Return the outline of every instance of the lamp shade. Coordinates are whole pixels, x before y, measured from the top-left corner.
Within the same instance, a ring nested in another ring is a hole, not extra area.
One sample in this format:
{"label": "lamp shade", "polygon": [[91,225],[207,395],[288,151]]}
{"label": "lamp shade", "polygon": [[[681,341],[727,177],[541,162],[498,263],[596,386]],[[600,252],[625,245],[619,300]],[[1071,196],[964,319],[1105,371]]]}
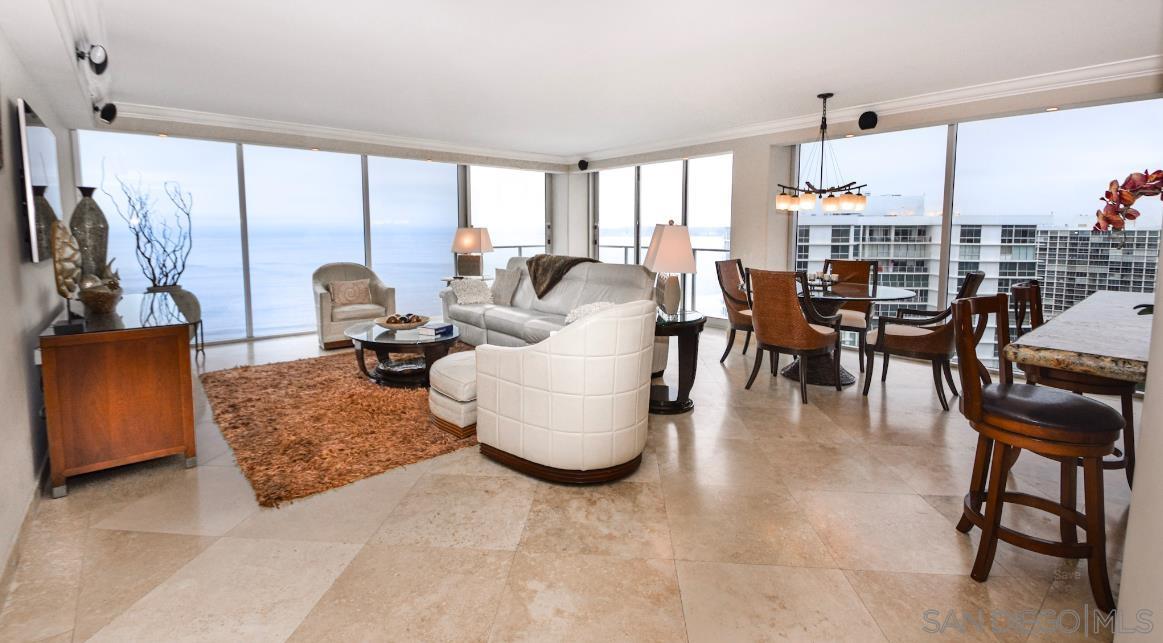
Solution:
{"label": "lamp shade", "polygon": [[452,252],[460,254],[491,252],[493,247],[487,228],[466,227],[457,229],[452,246]]}
{"label": "lamp shade", "polygon": [[688,227],[672,223],[668,225],[660,224],[656,225],[643,265],[649,270],[659,273],[696,273],[696,266],[689,234]]}
{"label": "lamp shade", "polygon": [[815,209],[817,196],[813,193],[809,192],[803,192],[799,198],[798,209],[803,210],[811,210]]}

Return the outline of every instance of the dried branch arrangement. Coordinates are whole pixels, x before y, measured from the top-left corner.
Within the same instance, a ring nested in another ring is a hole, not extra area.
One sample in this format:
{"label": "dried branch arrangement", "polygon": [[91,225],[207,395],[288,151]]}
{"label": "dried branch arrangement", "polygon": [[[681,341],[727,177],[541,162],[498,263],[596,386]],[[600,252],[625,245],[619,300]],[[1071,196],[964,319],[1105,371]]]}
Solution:
{"label": "dried branch arrangement", "polygon": [[150,189],[117,177],[121,195],[120,199],[103,190],[113,203],[119,215],[127,224],[135,239],[135,255],[142,272],[154,288],[178,285],[181,276],[185,270],[188,258],[192,248],[191,221],[193,198],[190,193],[182,191],[180,184],[172,181],[164,183],[164,191],[174,210],[169,216],[158,213],[157,200]]}

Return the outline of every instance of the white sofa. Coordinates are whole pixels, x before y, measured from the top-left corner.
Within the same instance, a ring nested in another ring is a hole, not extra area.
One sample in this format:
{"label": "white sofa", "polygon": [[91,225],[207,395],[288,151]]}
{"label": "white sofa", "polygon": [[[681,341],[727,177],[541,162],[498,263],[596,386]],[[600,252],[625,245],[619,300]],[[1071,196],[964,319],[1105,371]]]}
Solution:
{"label": "white sofa", "polygon": [[[542,298],[537,297],[528,273],[526,257],[515,257],[508,260],[507,269],[519,272],[519,281],[511,302],[488,304],[460,304],[450,288],[441,292],[444,319],[459,328],[461,341],[474,345],[524,346],[542,341],[565,326],[565,318],[574,309],[585,304],[604,301],[619,304],[635,301],[654,299],[654,274],[639,265],[588,263],[576,265]],[[660,374],[667,365],[669,337],[658,337],[651,372]]]}
{"label": "white sofa", "polygon": [[[327,264],[318,268],[312,276],[317,322],[317,334],[320,347],[326,349],[340,348],[351,343],[344,333],[347,328],[361,321],[368,321],[395,313],[395,289],[385,285],[374,272],[362,264],[340,262]],[[368,278],[373,303],[341,306],[334,306],[327,284],[338,281],[350,281]]]}
{"label": "white sofa", "polygon": [[640,300],[608,308],[577,321],[533,345],[518,347],[479,345],[476,351],[477,387],[477,437],[484,455],[526,473],[558,482],[583,483],[608,481],[630,474],[638,467],[646,441],[656,310],[653,300]]}

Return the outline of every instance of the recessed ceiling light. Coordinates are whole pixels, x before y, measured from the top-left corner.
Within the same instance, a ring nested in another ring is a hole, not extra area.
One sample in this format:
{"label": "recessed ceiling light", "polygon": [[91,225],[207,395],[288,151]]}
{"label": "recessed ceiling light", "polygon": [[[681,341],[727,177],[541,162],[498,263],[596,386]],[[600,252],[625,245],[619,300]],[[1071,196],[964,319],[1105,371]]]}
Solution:
{"label": "recessed ceiling light", "polygon": [[845,138],[850,138],[854,137],[854,134],[850,133],[849,133],[845,135]]}
{"label": "recessed ceiling light", "polygon": [[1051,112],[1058,111],[1059,108],[1057,107],[1049,107],[1045,108],[1046,113],[1047,112]]}
{"label": "recessed ceiling light", "polygon": [[314,152],[320,151],[319,148],[315,147],[310,148],[311,151],[316,151]]}
{"label": "recessed ceiling light", "polygon": [[166,133],[157,133],[158,137],[162,137],[163,138],[168,137],[168,134]]}

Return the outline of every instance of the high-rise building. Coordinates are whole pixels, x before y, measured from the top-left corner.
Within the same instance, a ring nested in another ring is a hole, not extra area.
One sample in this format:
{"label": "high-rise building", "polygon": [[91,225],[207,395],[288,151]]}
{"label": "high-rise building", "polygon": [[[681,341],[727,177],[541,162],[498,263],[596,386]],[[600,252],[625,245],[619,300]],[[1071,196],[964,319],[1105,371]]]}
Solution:
{"label": "high-rise building", "polygon": [[1133,292],[1153,292],[1159,253],[1160,230],[1128,230],[1122,233],[1098,233],[1087,230],[1069,229],[1038,229],[1037,234],[1037,267],[1036,276],[1042,286],[1044,315],[1049,318],[1069,308],[1097,290],[1107,290]]}

